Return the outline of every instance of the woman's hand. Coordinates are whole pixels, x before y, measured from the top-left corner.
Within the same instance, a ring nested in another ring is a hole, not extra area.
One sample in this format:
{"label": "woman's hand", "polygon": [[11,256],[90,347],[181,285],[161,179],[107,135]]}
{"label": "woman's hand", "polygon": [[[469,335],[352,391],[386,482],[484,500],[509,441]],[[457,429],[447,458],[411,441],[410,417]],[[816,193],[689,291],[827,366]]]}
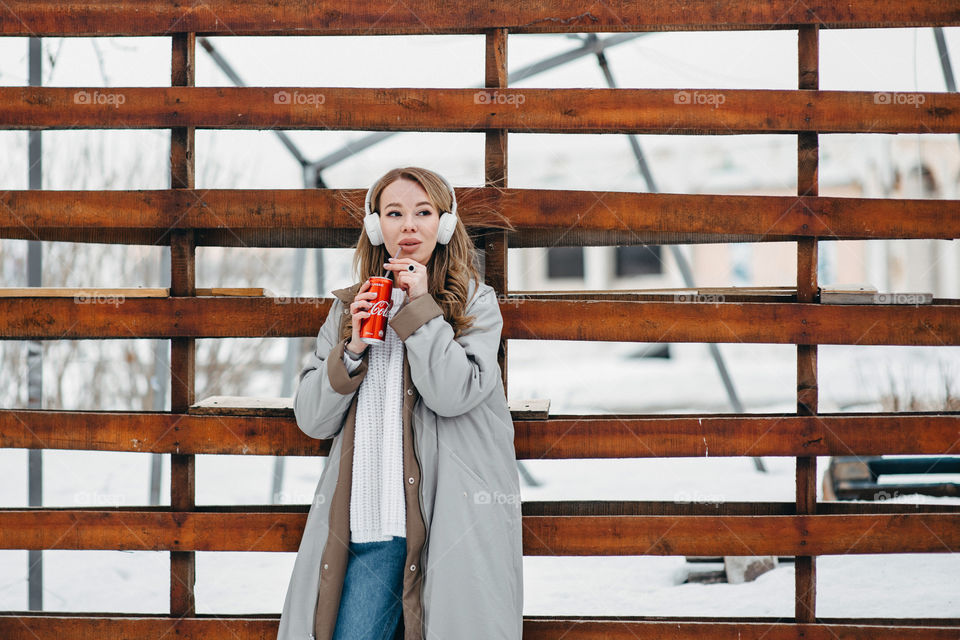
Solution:
{"label": "woman's hand", "polygon": [[[394,272],[396,285],[407,292],[407,300],[412,300],[428,292],[428,279],[426,266],[409,258],[389,258],[389,262],[384,264],[385,269]],[[409,264],[414,266],[414,271],[409,271]]]}
{"label": "woman's hand", "polygon": [[350,310],[352,318],[352,334],[351,339],[345,347],[356,354],[362,353],[368,345],[360,340],[360,327],[361,321],[371,315],[367,310],[373,305],[370,301],[376,298],[377,294],[370,290],[370,282],[368,279],[361,287],[350,306]]}

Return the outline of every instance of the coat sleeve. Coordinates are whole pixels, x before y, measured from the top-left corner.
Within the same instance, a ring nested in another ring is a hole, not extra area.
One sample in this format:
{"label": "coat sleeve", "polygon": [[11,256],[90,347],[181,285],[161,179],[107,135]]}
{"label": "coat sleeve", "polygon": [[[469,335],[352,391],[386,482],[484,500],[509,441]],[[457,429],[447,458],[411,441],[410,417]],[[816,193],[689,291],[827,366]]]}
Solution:
{"label": "coat sleeve", "polygon": [[500,383],[500,371],[497,359],[502,327],[502,317],[493,288],[483,284],[466,308],[466,314],[475,316],[472,326],[458,338],[454,340],[454,329],[443,316],[442,309],[431,294],[425,294],[409,302],[397,312],[390,321],[390,325],[404,342],[410,367],[411,378],[426,405],[438,415],[449,417],[465,414],[482,402]]}
{"label": "coat sleeve", "polygon": [[353,396],[359,387],[367,371],[367,357],[363,358],[358,367],[349,373],[344,362],[344,350],[349,338],[338,341],[340,318],[344,310],[343,303],[336,297],[318,334],[315,348],[299,375],[299,383],[294,399],[294,411],[298,427],[308,436],[319,439],[330,439],[339,432]]}

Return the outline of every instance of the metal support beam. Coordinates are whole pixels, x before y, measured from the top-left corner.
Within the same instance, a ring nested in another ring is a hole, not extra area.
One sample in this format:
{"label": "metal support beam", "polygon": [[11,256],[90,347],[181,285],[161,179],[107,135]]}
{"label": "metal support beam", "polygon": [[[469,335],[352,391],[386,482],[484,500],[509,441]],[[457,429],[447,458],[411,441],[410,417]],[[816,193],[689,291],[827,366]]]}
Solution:
{"label": "metal support beam", "polygon": [[[942,71],[945,81],[947,92],[957,92],[956,84],[950,57],[942,27],[934,27],[933,31],[935,39]],[[957,133],[958,141],[960,141],[960,133]]]}
{"label": "metal support beam", "polygon": [[[28,409],[42,409],[43,383],[42,341],[27,341],[28,391]],[[43,610],[42,550],[28,550],[28,610]],[[28,454],[28,505],[32,507],[42,507],[43,449],[29,449]],[[30,130],[28,134],[28,188],[32,190],[42,189],[42,130]],[[28,287],[42,287],[42,242],[32,240],[27,242]],[[28,73],[30,86],[42,86],[42,39],[30,38],[28,42]]]}

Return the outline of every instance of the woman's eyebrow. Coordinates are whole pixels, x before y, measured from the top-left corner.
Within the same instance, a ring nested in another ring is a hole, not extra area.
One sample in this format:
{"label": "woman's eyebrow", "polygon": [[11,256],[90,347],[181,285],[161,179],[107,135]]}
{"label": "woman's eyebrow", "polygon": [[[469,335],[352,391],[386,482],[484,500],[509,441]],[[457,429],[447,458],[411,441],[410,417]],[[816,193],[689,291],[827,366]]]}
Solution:
{"label": "woman's eyebrow", "polygon": [[[415,207],[422,206],[420,205],[425,205],[432,206],[430,202],[426,201],[421,201],[423,202],[416,203]],[[396,206],[400,207],[400,203],[393,202],[386,205],[385,206],[385,207]]]}

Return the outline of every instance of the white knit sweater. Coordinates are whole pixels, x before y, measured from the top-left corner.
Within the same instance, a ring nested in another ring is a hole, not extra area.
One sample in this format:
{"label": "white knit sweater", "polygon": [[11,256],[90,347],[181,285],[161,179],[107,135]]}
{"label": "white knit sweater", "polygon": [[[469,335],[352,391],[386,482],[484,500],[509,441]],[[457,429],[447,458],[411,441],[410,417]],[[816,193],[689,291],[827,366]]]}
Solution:
{"label": "white knit sweater", "polygon": [[[393,536],[405,537],[406,533],[403,475],[402,420],[403,353],[404,345],[392,327],[387,323],[384,344],[369,345],[368,370],[358,390],[350,511],[350,540],[356,542],[389,541]],[[391,307],[388,312],[388,320],[393,317],[403,303],[406,293],[401,288],[394,288]],[[349,372],[360,366],[361,361],[352,359],[345,351],[343,358]]]}

